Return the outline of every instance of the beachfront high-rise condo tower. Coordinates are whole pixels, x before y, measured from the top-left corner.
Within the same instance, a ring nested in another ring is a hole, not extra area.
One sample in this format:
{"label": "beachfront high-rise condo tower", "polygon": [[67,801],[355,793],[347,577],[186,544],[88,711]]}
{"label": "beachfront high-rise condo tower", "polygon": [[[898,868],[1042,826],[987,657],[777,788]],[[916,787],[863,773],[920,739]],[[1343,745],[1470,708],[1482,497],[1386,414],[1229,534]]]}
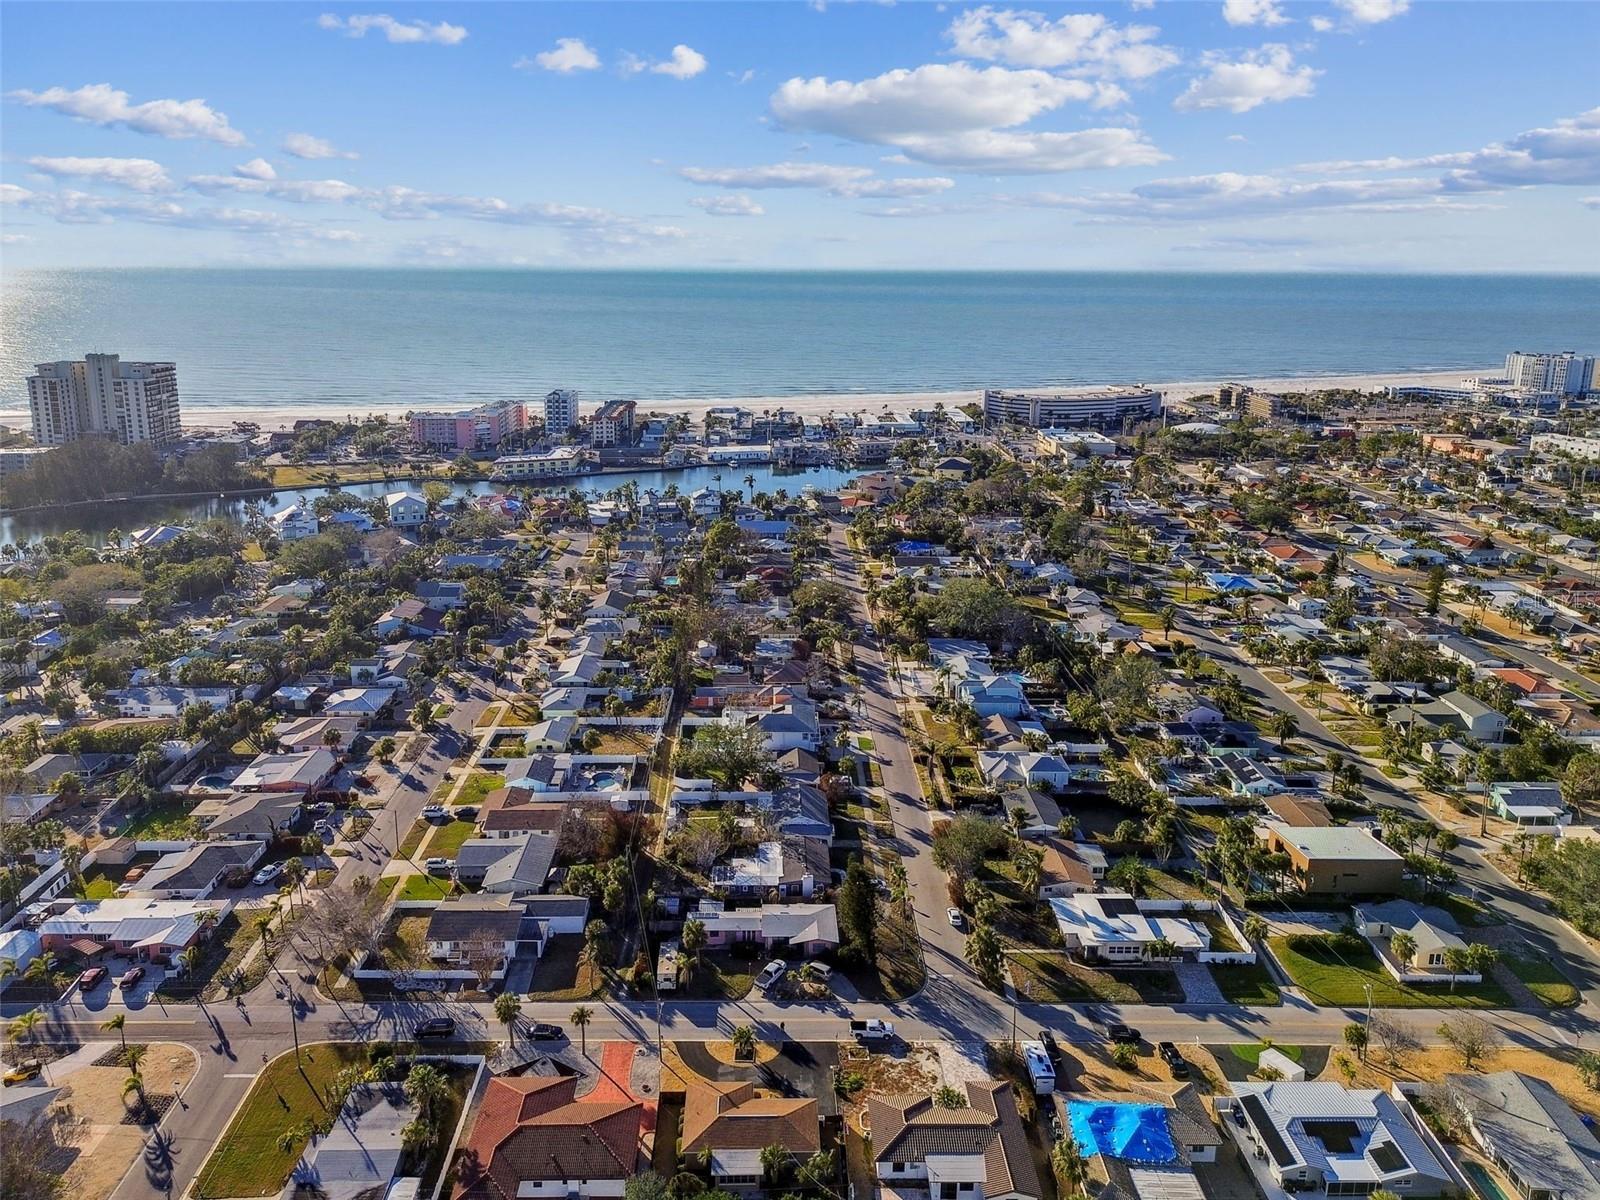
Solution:
{"label": "beachfront high-rise condo tower", "polygon": [[566,437],[578,424],[579,403],[577,391],[569,389],[555,389],[545,396],[545,424],[547,437]]}
{"label": "beachfront high-rise condo tower", "polygon": [[1021,425],[1039,429],[1072,427],[1119,428],[1125,420],[1152,419],[1160,414],[1161,394],[1153,389],[1138,387],[1112,387],[1054,390],[1047,392],[1033,392],[987,389],[983,398],[984,421],[988,425]]}
{"label": "beachfront high-rise condo tower", "polygon": [[181,437],[180,407],[175,364],[168,362],[122,362],[116,354],[88,354],[84,360],[37,364],[35,374],[26,378],[35,442],[41,446],[57,446],[93,435],[114,437],[123,444],[147,442],[165,446]]}
{"label": "beachfront high-rise condo tower", "polygon": [[1595,357],[1578,355],[1572,351],[1549,353],[1513,351],[1506,356],[1504,372],[1506,382],[1516,391],[1538,395],[1577,396],[1596,389]]}

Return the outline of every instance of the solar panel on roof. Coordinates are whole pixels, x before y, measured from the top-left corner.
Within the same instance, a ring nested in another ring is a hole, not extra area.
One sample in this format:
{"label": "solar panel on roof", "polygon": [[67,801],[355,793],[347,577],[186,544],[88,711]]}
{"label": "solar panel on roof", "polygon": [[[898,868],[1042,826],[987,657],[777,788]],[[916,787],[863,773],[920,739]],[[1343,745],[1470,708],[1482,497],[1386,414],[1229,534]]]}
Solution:
{"label": "solar panel on roof", "polygon": [[1269,1119],[1259,1096],[1252,1094],[1241,1097],[1241,1103],[1268,1152],[1278,1167],[1292,1166],[1296,1161],[1278,1130]]}
{"label": "solar panel on roof", "polygon": [[1301,1128],[1306,1135],[1319,1141],[1328,1152],[1338,1154],[1349,1153],[1353,1148],[1354,1142],[1360,1133],[1360,1128],[1356,1123],[1349,1121],[1327,1120],[1310,1120],[1302,1122]]}
{"label": "solar panel on roof", "polygon": [[1131,915],[1138,913],[1137,903],[1132,899],[1117,897],[1107,897],[1099,899],[1099,904],[1104,915],[1112,917]]}
{"label": "solar panel on roof", "polygon": [[1386,1174],[1399,1170],[1410,1169],[1410,1164],[1398,1147],[1393,1142],[1382,1142],[1369,1147],[1369,1154],[1375,1165]]}

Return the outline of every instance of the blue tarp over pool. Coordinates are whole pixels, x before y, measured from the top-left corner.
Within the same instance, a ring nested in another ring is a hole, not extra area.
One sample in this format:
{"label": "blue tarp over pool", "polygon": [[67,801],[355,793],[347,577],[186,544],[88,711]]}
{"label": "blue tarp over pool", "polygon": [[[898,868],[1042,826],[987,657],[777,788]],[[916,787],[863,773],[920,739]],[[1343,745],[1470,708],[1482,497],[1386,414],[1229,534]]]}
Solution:
{"label": "blue tarp over pool", "polygon": [[1165,1109],[1158,1105],[1072,1101],[1068,1104],[1070,1125],[1074,1137],[1085,1155],[1099,1154],[1136,1163],[1161,1164],[1175,1162],[1178,1157],[1169,1129]]}

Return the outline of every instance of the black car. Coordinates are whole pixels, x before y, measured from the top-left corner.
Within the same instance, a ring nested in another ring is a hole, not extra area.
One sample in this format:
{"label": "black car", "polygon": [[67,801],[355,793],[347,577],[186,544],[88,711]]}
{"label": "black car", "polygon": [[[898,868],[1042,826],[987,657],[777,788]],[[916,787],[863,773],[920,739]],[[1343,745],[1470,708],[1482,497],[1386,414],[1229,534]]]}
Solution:
{"label": "black car", "polygon": [[532,1040],[561,1040],[566,1036],[559,1026],[547,1023],[531,1023],[527,1029],[527,1036]]}
{"label": "black car", "polygon": [[1187,1078],[1189,1074],[1189,1066],[1173,1042],[1159,1042],[1157,1046],[1158,1055],[1169,1067],[1174,1078],[1179,1079]]}
{"label": "black car", "polygon": [[453,1037],[457,1026],[453,1019],[445,1017],[427,1019],[418,1023],[413,1030],[413,1037],[417,1040]]}
{"label": "black car", "polygon": [[1106,1028],[1107,1037],[1114,1043],[1122,1043],[1137,1044],[1142,1040],[1139,1031],[1123,1023],[1111,1023]]}
{"label": "black car", "polygon": [[1047,1029],[1040,1029],[1038,1039],[1043,1046],[1048,1056],[1054,1064],[1059,1058],[1059,1047],[1056,1039],[1051,1031]]}

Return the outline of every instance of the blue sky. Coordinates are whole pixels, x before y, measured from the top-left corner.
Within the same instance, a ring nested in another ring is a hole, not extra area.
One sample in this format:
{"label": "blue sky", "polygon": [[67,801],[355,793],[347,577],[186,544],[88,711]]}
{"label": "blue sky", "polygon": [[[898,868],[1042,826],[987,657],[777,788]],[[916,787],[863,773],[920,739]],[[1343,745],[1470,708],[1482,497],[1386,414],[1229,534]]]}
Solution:
{"label": "blue sky", "polygon": [[4,266],[290,264],[1249,270],[1593,271],[1600,260],[1600,90],[1594,73],[1600,6],[1592,3],[1429,3],[1422,0],[1205,0],[1059,5],[827,4],[5,4],[0,189]]}

